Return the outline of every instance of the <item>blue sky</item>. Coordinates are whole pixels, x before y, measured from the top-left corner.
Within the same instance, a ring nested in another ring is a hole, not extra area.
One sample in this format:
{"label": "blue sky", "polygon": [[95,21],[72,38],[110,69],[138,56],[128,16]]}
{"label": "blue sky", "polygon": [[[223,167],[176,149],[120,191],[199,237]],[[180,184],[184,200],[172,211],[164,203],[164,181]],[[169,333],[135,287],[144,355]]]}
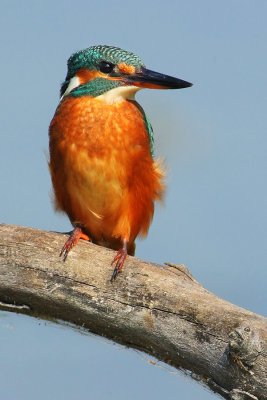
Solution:
{"label": "blue sky", "polygon": [[[147,239],[137,243],[137,256],[160,263],[167,261],[186,264],[197,279],[208,289],[231,302],[266,316],[267,295],[265,286],[267,261],[266,240],[267,218],[267,121],[266,112],[267,64],[266,48],[267,26],[267,2],[239,0],[222,2],[205,0],[171,1],[75,1],[12,1],[2,0],[0,20],[1,62],[0,133],[1,222],[30,226],[42,229],[62,231],[70,230],[70,224],[66,217],[54,213],[51,201],[51,186],[46,161],[48,144],[47,129],[59,100],[59,87],[66,75],[66,59],[75,51],[96,44],[108,44],[118,46],[134,52],[143,58],[148,68],[194,82],[193,88],[177,91],[144,90],[136,96],[151,120],[156,136],[156,151],[165,161],[168,173],[168,189],[164,204],[158,207]],[[76,399],[84,398],[90,377],[94,373],[91,384],[99,379],[110,387],[117,372],[114,363],[122,372],[119,387],[109,392],[96,385],[94,398],[125,398],[125,389],[137,379],[137,392],[132,389],[127,398],[132,399],[138,394],[142,398],[154,387],[153,398],[172,398],[179,393],[183,399],[207,399],[215,397],[181,376],[175,375],[150,365],[141,356],[90,336],[83,336],[69,329],[56,327],[22,317],[0,314],[0,321],[11,321],[0,324],[0,331],[8,350],[5,357],[16,360],[22,350],[18,338],[23,331],[23,344],[28,350],[22,357],[26,377],[40,368],[49,381],[58,367],[66,371],[59,384],[56,379],[49,385],[44,385],[43,399],[60,390],[65,400],[74,398],[69,389],[64,392],[64,380],[74,379],[78,391]],[[23,371],[9,363],[4,372],[17,376],[20,399],[32,399],[36,397],[21,382]],[[9,382],[0,372],[0,392],[3,398],[16,398],[15,392],[11,392]],[[37,341],[50,357],[42,358],[40,347],[31,345]],[[91,351],[98,351],[96,358],[99,362],[90,363]],[[107,371],[104,379],[100,372],[104,364]],[[52,342],[61,343],[51,351]],[[8,324],[14,327],[11,335]]]}

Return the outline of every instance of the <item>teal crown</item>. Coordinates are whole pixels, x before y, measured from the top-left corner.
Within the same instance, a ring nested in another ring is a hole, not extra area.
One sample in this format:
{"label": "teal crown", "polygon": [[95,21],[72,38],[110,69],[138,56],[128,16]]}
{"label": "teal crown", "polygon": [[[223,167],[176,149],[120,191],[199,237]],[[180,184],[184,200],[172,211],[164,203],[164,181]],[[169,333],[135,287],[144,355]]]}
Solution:
{"label": "teal crown", "polygon": [[75,53],[69,58],[68,63],[68,73],[67,77],[71,77],[75,75],[78,70],[82,68],[87,68],[91,70],[98,70],[100,65],[101,61],[103,61],[114,64],[125,63],[133,66],[137,68],[144,67],[144,63],[138,56],[131,52],[116,47],[104,45],[96,45],[98,46],[93,46]]}

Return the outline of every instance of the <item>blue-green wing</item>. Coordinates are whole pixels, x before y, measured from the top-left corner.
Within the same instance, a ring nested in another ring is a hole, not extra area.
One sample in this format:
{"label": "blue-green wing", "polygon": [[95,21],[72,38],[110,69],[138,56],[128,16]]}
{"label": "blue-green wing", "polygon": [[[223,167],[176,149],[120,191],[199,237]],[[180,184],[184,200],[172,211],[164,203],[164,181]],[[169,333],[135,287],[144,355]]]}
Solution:
{"label": "blue-green wing", "polygon": [[140,111],[143,117],[147,133],[149,138],[150,148],[150,152],[152,157],[154,157],[154,134],[152,126],[143,109],[138,102],[134,101],[132,101]]}
{"label": "blue-green wing", "polygon": [[150,147],[150,151],[153,158],[154,156],[154,134],[152,126],[144,111],[143,112],[143,116],[146,127],[147,133],[149,137]]}

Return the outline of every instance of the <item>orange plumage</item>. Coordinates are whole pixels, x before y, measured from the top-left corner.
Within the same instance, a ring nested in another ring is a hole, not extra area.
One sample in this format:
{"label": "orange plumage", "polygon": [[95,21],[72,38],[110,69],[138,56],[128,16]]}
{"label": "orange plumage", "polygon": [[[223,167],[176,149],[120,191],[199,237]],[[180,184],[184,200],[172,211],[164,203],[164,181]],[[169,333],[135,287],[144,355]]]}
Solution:
{"label": "orange plumage", "polygon": [[162,198],[164,189],[163,180],[163,173],[159,165],[151,156],[149,138],[142,113],[134,101],[127,100],[112,104],[107,104],[102,100],[87,96],[82,97],[68,97],[62,100],[50,125],[50,168],[55,195],[56,208],[67,213],[73,225],[81,226],[91,239],[96,243],[105,245],[111,248],[119,249],[124,238],[128,243],[129,253],[133,254],[134,244],[137,235],[146,235],[153,216],[154,206],[154,201]]}

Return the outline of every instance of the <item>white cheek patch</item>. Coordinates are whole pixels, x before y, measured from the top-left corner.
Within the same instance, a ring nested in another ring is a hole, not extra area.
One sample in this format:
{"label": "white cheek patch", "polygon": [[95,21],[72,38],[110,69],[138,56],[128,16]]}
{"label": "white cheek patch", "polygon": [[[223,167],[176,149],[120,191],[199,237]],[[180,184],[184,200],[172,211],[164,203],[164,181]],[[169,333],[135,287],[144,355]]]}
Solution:
{"label": "white cheek patch", "polygon": [[67,95],[74,89],[80,85],[80,80],[78,76],[75,76],[71,78],[68,86],[66,90],[63,94],[61,98],[61,99]]}
{"label": "white cheek patch", "polygon": [[141,89],[141,88],[134,86],[118,86],[120,87],[114,88],[106,92],[101,95],[96,97],[96,98],[105,102],[109,104],[113,104],[114,103],[123,101],[127,99],[132,100],[134,100],[136,92]]}

